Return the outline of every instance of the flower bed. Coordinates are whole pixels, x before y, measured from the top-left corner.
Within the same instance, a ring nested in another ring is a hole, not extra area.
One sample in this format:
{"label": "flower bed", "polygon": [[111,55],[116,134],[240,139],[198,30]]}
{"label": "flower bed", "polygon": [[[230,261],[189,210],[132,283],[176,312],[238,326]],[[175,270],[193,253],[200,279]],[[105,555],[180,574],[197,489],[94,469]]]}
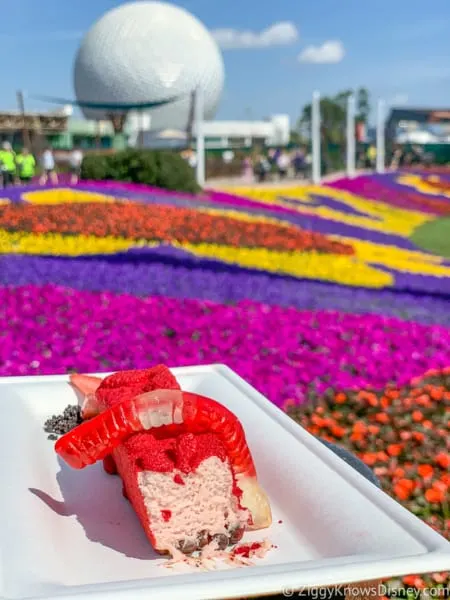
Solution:
{"label": "flower bed", "polygon": [[44,205],[16,204],[0,207],[0,227],[10,232],[28,232],[42,234],[82,235],[103,238],[111,238],[128,239],[135,242],[139,240],[201,244],[208,243],[234,247],[264,247],[271,250],[294,251],[305,252],[312,251],[350,255],[354,253],[352,246],[329,240],[324,234],[307,231],[280,223],[268,223],[263,220],[244,220],[230,216],[210,214],[194,209],[156,205],[152,206],[129,202],[101,203],[89,202],[80,210],[79,204]]}
{"label": "flower bed", "polygon": [[[450,367],[439,371],[430,371],[422,378],[414,380],[404,387],[391,386],[376,390],[363,388],[357,392],[334,391],[318,399],[314,405],[300,411],[296,408],[290,410],[291,416],[312,433],[332,442],[344,445],[362,459],[380,479],[383,489],[444,536],[450,538]],[[426,577],[408,576],[402,580],[403,586],[414,586],[419,589],[440,585],[444,586],[450,583],[449,573],[434,573]]]}
{"label": "flower bed", "polygon": [[[448,537],[449,533],[447,463],[449,450],[450,264],[443,256],[423,251],[414,243],[414,230],[431,226],[450,204],[445,176],[400,174],[342,180],[333,185],[261,190],[207,191],[197,196],[114,182],[84,182],[76,187],[10,189],[0,199],[0,375],[42,374],[140,368],[156,362],[180,365],[225,362],[280,407],[287,410],[316,434],[347,446],[375,470],[387,492]],[[430,578],[404,579],[420,586],[446,581],[440,573]],[[429,369],[435,370],[424,383],[416,379]]]}
{"label": "flower bed", "polygon": [[173,365],[225,362],[282,408],[292,398],[302,405],[318,392],[325,392],[328,388],[355,389],[369,385],[381,387],[392,381],[403,383],[431,368],[442,368],[450,364],[450,330],[443,327],[421,325],[375,315],[354,315],[329,311],[304,311],[261,304],[248,300],[230,306],[206,301],[149,297],[142,299],[127,295],[117,295],[107,292],[83,292],[48,285],[0,288],[0,322],[7,325],[0,334],[0,375],[35,373],[65,373],[69,368],[89,372],[145,367],[149,363],[168,362]]}
{"label": "flower bed", "polygon": [[245,198],[222,192],[210,192],[199,197],[161,192],[134,185],[120,186],[116,189],[110,184],[97,184],[85,183],[79,188],[34,189],[22,192],[18,189],[12,191],[12,204],[0,207],[0,253],[80,256],[117,254],[141,246],[153,246],[159,242],[166,242],[183,249],[199,259],[218,260],[227,265],[290,277],[375,289],[392,288],[408,291],[450,295],[450,267],[443,257],[420,251],[410,239],[411,231],[434,218],[428,214],[397,208],[327,187],[309,186],[295,189],[260,191],[242,190],[255,198]]}

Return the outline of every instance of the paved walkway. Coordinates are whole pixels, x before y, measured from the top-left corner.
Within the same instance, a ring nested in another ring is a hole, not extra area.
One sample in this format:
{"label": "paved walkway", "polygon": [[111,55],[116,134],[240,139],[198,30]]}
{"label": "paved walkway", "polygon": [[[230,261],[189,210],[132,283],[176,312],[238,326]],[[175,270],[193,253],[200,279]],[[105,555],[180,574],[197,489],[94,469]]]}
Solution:
{"label": "paved walkway", "polygon": [[[260,183],[260,182],[247,179],[241,176],[236,177],[224,178],[214,178],[207,180],[205,187],[218,189],[222,188],[243,187],[267,188],[278,187],[285,187],[285,188],[302,186],[303,185],[311,185],[311,180],[305,179],[295,179],[273,180]],[[341,171],[323,177],[321,182],[331,182],[347,176],[345,171]],[[356,176],[367,174],[373,172],[368,170],[360,170],[356,172]]]}

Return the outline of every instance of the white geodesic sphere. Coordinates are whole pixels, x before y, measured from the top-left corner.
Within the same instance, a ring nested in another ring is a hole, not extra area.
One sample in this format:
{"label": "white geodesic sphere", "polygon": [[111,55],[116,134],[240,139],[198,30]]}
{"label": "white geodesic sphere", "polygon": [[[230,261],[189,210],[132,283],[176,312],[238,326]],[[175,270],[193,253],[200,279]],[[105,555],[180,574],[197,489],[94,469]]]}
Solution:
{"label": "white geodesic sphere", "polygon": [[[191,93],[200,84],[204,91],[205,119],[212,119],[217,111],[224,85],[224,66],[221,52],[211,34],[198,19],[180,7],[157,1],[145,1],[124,4],[108,12],[95,23],[82,40],[75,62],[74,71],[74,84],[76,97],[79,102],[130,104],[156,102],[171,97],[181,97],[177,101],[150,111],[152,130],[169,129],[185,129],[188,123],[191,107]],[[106,119],[109,115],[96,109],[81,108],[87,119]]]}

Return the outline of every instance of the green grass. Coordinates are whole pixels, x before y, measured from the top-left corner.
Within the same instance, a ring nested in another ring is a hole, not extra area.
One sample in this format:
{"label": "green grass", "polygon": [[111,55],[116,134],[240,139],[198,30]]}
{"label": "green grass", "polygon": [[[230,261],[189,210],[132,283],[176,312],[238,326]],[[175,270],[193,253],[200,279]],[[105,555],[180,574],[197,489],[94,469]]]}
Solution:
{"label": "green grass", "polygon": [[450,217],[443,217],[423,224],[416,229],[411,236],[410,240],[423,250],[442,256],[446,258],[450,258]]}

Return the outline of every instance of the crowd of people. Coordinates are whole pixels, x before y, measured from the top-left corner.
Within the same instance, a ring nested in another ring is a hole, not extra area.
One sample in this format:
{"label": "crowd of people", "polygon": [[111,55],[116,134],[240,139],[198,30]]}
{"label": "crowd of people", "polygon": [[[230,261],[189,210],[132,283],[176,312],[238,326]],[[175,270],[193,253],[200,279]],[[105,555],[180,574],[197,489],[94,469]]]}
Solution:
{"label": "crowd of people", "polygon": [[[29,148],[23,147],[20,151],[16,153],[9,142],[5,140],[2,144],[0,151],[0,182],[2,188],[19,185],[27,185],[33,181],[39,176],[38,180],[40,185],[46,185],[47,183],[58,184],[58,176],[55,158],[51,147],[46,147],[40,155],[38,161]],[[71,183],[77,183],[79,180],[83,158],[83,152],[78,148],[74,148],[68,158]]]}
{"label": "crowd of people", "polygon": [[270,175],[276,175],[281,180],[291,177],[299,178],[303,179],[307,177],[311,164],[311,157],[307,152],[305,148],[302,147],[291,151],[283,149],[270,149],[267,154],[258,154],[254,157],[247,157],[244,161],[244,176],[251,174],[255,176],[259,182],[265,182]]}

